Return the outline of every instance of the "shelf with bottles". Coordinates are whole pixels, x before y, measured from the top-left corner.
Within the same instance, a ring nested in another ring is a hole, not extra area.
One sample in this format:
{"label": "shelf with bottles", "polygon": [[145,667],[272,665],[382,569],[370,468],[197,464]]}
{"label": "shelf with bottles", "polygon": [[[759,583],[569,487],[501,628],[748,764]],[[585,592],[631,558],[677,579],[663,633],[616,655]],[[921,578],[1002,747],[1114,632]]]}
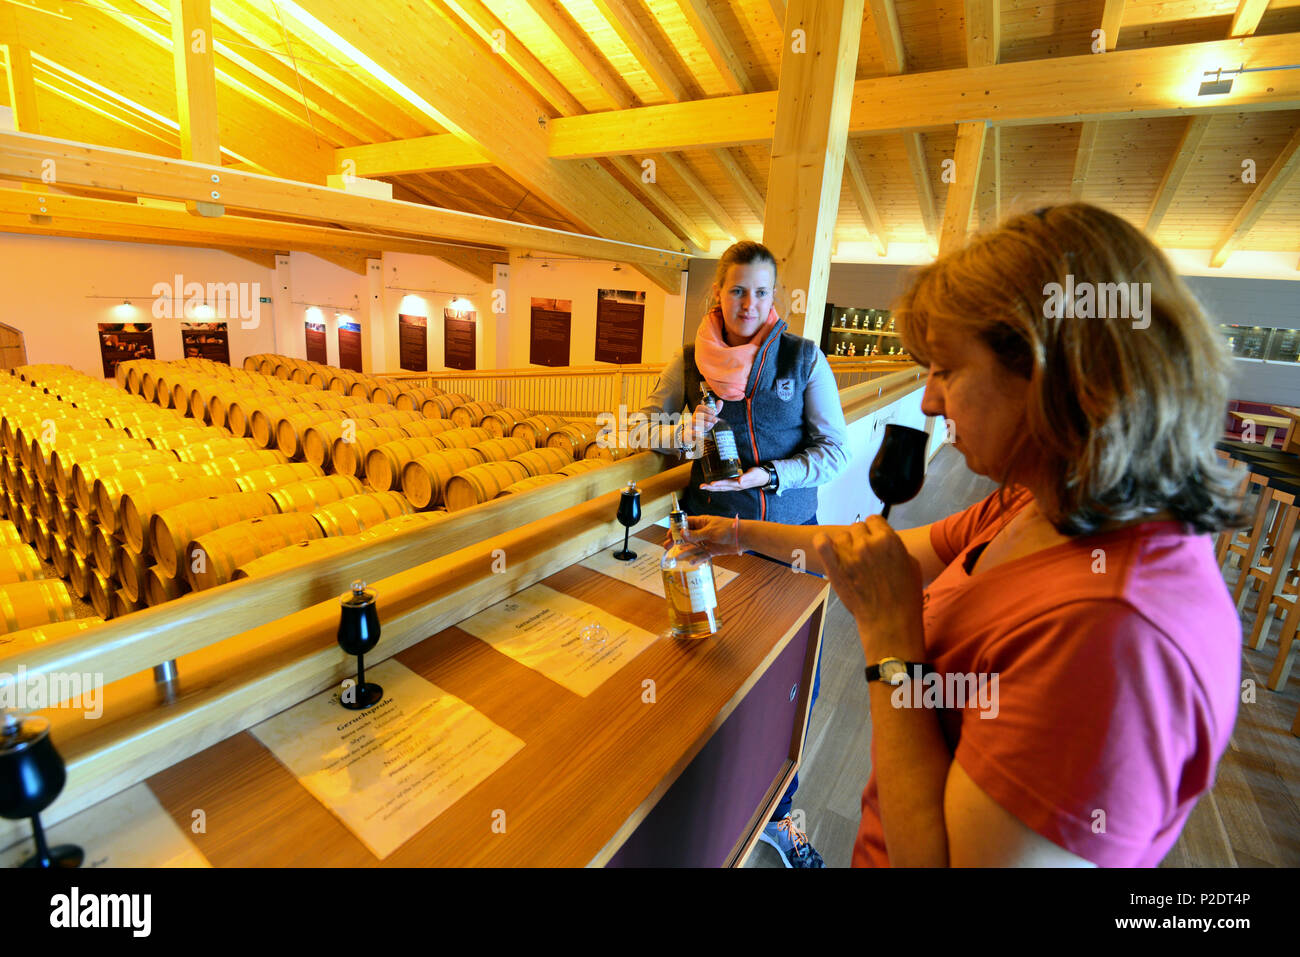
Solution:
{"label": "shelf with bottles", "polygon": [[1295,363],[1300,362],[1300,330],[1239,325],[1221,324],[1220,329],[1234,358],[1257,361]]}
{"label": "shelf with bottles", "polygon": [[902,346],[891,312],[885,309],[868,309],[853,307],[839,307],[828,304],[825,320],[827,324],[824,334],[824,350],[828,356],[843,358],[909,358]]}

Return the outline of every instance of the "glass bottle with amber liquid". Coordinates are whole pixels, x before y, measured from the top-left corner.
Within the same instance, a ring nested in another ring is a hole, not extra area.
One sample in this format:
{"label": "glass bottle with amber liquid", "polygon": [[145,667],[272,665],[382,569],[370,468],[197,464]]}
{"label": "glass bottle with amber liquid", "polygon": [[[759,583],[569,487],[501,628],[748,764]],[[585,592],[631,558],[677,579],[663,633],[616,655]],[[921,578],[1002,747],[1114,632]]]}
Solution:
{"label": "glass bottle with amber liquid", "polygon": [[722,623],[718,613],[716,592],[710,554],[703,546],[685,540],[686,517],[674,494],[670,522],[672,545],[666,550],[661,562],[661,571],[669,612],[671,637],[683,639],[699,639],[715,634],[720,628]]}
{"label": "glass bottle with amber liquid", "polygon": [[[707,483],[730,479],[739,479],[743,472],[738,454],[734,433],[730,425],[720,418],[710,431],[703,436],[700,443],[701,461],[704,477]],[[701,382],[702,402],[712,412],[716,415],[718,410],[716,400],[705,382]]]}

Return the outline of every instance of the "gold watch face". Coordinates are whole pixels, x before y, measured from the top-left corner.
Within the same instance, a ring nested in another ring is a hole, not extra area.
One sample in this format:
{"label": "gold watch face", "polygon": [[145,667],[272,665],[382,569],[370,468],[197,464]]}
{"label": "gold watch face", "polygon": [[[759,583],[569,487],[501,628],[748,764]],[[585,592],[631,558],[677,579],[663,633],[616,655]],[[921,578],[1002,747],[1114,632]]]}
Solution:
{"label": "gold watch face", "polygon": [[908,677],[906,662],[899,659],[886,659],[879,665],[881,679],[888,684],[897,686]]}

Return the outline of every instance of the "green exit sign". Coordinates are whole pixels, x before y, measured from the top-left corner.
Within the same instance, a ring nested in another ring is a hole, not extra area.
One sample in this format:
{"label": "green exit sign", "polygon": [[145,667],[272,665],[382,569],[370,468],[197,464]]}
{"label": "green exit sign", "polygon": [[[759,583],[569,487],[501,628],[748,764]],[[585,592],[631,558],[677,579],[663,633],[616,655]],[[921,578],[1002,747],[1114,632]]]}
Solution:
{"label": "green exit sign", "polygon": [[259,300],[260,303],[270,304],[273,300],[269,297],[260,297]]}

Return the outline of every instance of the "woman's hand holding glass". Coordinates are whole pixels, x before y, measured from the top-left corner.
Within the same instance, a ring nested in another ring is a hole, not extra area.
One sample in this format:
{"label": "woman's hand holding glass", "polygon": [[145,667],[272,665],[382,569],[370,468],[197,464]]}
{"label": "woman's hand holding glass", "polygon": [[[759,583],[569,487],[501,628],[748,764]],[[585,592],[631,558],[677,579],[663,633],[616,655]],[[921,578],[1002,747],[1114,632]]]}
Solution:
{"label": "woman's hand holding glass", "polygon": [[[688,516],[684,536],[687,541],[700,545],[706,549],[711,556],[743,554],[744,550],[740,544],[740,520],[738,516],[731,518],[703,515],[705,516]],[[665,548],[671,544],[671,536],[665,541]]]}

